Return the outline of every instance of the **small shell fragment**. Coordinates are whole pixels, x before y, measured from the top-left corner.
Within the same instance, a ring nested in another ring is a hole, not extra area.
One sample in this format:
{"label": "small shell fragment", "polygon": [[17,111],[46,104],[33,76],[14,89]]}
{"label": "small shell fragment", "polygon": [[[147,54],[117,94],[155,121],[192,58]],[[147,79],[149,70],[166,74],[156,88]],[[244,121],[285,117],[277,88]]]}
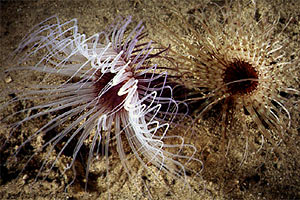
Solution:
{"label": "small shell fragment", "polygon": [[6,78],[5,76],[5,83],[9,83],[13,81],[12,80],[11,76],[7,76]]}

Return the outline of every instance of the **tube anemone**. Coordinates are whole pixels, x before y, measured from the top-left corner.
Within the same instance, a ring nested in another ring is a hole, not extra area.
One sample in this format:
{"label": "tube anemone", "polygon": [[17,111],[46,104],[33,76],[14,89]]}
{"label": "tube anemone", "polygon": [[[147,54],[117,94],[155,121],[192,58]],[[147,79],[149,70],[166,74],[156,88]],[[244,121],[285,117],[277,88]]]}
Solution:
{"label": "tube anemone", "polygon": [[[207,4],[203,11],[197,8],[193,11],[193,15],[188,19],[177,13],[188,36],[179,36],[173,27],[164,26],[169,33],[169,37],[174,47],[169,59],[175,64],[177,70],[185,76],[180,83],[189,88],[191,92],[187,101],[192,107],[193,113],[196,118],[203,118],[205,114],[214,107],[220,108],[221,128],[223,139],[227,138],[226,130],[229,124],[235,121],[245,121],[248,115],[262,134],[261,145],[266,137],[275,147],[282,140],[296,120],[293,116],[299,117],[296,113],[300,95],[299,86],[296,80],[299,76],[299,51],[289,51],[288,42],[284,35],[284,30],[277,31],[278,19],[271,19],[269,23],[264,16],[258,17],[255,7],[251,13],[243,11],[251,5],[244,6],[240,0],[237,4],[232,3],[221,6],[211,3]],[[244,122],[242,132],[248,142],[248,128]]]}
{"label": "tube anemone", "polygon": [[[170,136],[166,134],[169,126],[177,112],[178,103],[172,99],[172,88],[166,85],[167,74],[154,65],[149,65],[152,59],[160,56],[165,50],[154,48],[151,42],[144,42],[146,36],[141,21],[131,32],[127,32],[127,28],[131,21],[130,17],[118,20],[104,31],[87,38],[85,34],[78,33],[76,18],[61,24],[57,16],[44,21],[35,27],[31,31],[23,40],[16,51],[21,63],[35,57],[40,57],[39,61],[32,66],[17,67],[7,70],[8,73],[14,71],[27,70],[45,74],[43,82],[47,82],[51,75],[64,77],[65,81],[59,84],[52,83],[27,86],[27,91],[18,91],[17,97],[4,104],[1,109],[5,109],[10,105],[26,100],[38,100],[42,103],[20,110],[6,117],[1,121],[8,123],[14,116],[31,111],[32,114],[10,125],[10,135],[7,140],[24,124],[44,116],[50,115],[54,117],[27,138],[15,151],[14,156],[18,154],[23,147],[44,134],[49,138],[30,158],[27,163],[38,153],[47,148],[47,154],[37,175],[37,178],[45,168],[52,169],[65,150],[75,140],[71,161],[66,166],[64,171],[72,168],[82,146],[89,145],[89,151],[86,166],[86,182],[94,153],[98,154],[102,146],[104,154],[108,158],[108,150],[110,143],[114,138],[121,162],[129,175],[131,174],[131,168],[123,146],[128,144],[136,157],[146,168],[149,163],[178,177],[185,173],[184,164],[175,159],[186,159],[191,161],[192,157],[180,155],[179,151],[186,147],[195,150],[193,146],[185,144],[183,138],[179,136]],[[48,158],[54,150],[58,152],[54,161]],[[167,139],[181,141],[178,143],[164,144]],[[55,135],[49,134],[55,129],[62,129]],[[172,153],[171,149],[178,153]],[[57,149],[57,145],[62,147]]]}

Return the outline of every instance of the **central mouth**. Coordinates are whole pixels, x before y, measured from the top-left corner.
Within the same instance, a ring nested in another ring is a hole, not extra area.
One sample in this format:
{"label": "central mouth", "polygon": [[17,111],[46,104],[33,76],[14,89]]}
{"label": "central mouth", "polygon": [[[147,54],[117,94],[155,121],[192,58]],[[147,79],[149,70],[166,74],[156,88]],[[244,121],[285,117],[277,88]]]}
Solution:
{"label": "central mouth", "polygon": [[115,73],[108,73],[102,74],[100,71],[96,73],[96,77],[100,77],[101,75],[101,78],[95,79],[98,81],[95,81],[94,86],[94,92],[96,97],[100,96],[101,94],[101,102],[99,102],[100,106],[106,105],[108,110],[112,110],[117,107],[120,106],[125,99],[127,95],[123,95],[119,96],[118,93],[120,89],[125,83],[126,81],[121,82],[116,85],[112,86],[105,91],[106,90],[105,86],[111,85],[108,83],[112,82],[113,78],[115,77]]}
{"label": "central mouth", "polygon": [[254,66],[251,64],[247,62],[239,60],[230,63],[227,67],[224,73],[224,77],[223,80],[224,82],[227,86],[227,91],[232,95],[237,95],[235,94],[243,95],[252,93],[257,88],[258,84],[258,73]]}

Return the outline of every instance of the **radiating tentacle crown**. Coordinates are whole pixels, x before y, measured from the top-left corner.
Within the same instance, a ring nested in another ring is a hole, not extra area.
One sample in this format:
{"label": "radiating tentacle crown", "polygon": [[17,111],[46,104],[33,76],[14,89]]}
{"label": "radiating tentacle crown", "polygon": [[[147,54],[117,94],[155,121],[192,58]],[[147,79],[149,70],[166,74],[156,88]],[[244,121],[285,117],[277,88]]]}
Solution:
{"label": "radiating tentacle crown", "polygon": [[[144,28],[141,22],[128,34],[126,29],[131,22],[131,17],[118,20],[104,31],[87,38],[85,34],[78,33],[77,23],[76,19],[61,23],[58,17],[54,16],[35,26],[23,40],[16,51],[21,63],[30,59],[39,57],[39,61],[33,66],[17,67],[12,68],[6,71],[28,70],[40,72],[45,74],[44,81],[51,80],[52,74],[67,78],[64,82],[57,84],[41,84],[30,87],[28,91],[20,91],[17,97],[5,104],[1,109],[5,109],[10,105],[23,100],[38,100],[43,103],[24,109],[5,117],[2,121],[6,121],[19,113],[36,110],[36,112],[11,126],[11,134],[24,123],[44,115],[53,114],[53,118],[28,137],[26,141],[20,145],[15,153],[15,157],[23,147],[43,133],[47,133],[51,130],[64,126],[62,130],[44,143],[41,148],[32,155],[31,159],[44,149],[49,146],[48,152],[37,175],[38,178],[49,163],[51,170],[68,145],[75,142],[72,159],[65,170],[72,167],[80,149],[84,145],[88,145],[90,150],[87,161],[86,178],[95,152],[99,153],[101,144],[107,157],[108,149],[112,139],[116,140],[117,150],[123,165],[129,174],[131,174],[127,156],[123,149],[126,143],[130,146],[132,151],[146,168],[148,163],[152,163],[160,169],[179,176],[185,173],[184,163],[176,161],[176,159],[186,159],[188,163],[194,156],[183,156],[179,153],[182,148],[190,148],[196,151],[193,146],[185,144],[183,138],[179,136],[168,136],[167,131],[177,112],[178,103],[172,99],[172,89],[166,83],[166,73],[159,69],[158,65],[149,65],[153,58],[159,57],[165,50],[152,47],[152,42],[146,42]],[[49,160],[50,154],[59,143],[63,143],[54,162]],[[170,138],[176,138],[182,142],[165,144],[164,140]],[[175,153],[171,153],[170,149],[175,149]],[[113,130],[114,136],[110,135]]]}
{"label": "radiating tentacle crown", "polygon": [[[182,22],[179,27],[163,25],[168,32],[168,37],[174,48],[169,55],[179,73],[184,74],[183,78],[179,80],[181,84],[191,89],[191,94],[187,94],[189,105],[198,105],[194,110],[195,117],[201,117],[216,105],[221,105],[222,109],[220,111],[222,120],[221,131],[224,138],[231,136],[225,133],[227,124],[235,122],[229,119],[234,116],[244,121],[246,113],[253,120],[262,136],[261,144],[265,137],[276,147],[287,134],[291,126],[297,119],[292,117],[300,97],[299,85],[296,80],[299,75],[299,52],[289,49],[288,39],[284,35],[284,29],[278,31],[278,19],[273,19],[268,16],[262,16],[257,20],[256,8],[248,10],[251,4],[238,1],[238,3],[230,2],[225,3],[222,7],[216,4],[210,3],[201,9],[197,10],[187,20],[182,14],[177,13]],[[247,141],[249,134],[245,123],[242,131]],[[176,33],[183,27],[186,35],[180,36]]]}

